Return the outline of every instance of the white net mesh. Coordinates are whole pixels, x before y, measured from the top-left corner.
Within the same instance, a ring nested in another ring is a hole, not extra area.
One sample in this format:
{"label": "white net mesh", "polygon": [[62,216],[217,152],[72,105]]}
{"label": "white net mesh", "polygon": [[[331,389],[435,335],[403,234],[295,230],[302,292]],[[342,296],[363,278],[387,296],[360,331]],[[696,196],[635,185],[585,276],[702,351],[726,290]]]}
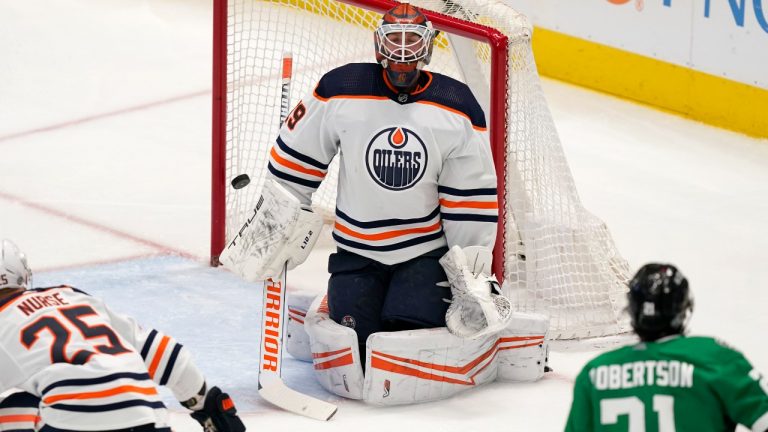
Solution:
{"label": "white net mesh", "polygon": [[[561,339],[610,335],[629,330],[623,313],[627,264],[618,253],[604,224],[582,207],[540,85],[530,43],[531,28],[526,18],[498,0],[417,0],[414,5],[492,27],[509,36],[507,95],[490,95],[490,46],[445,32],[438,38],[430,69],[468,83],[485,109],[494,97],[506,98],[506,138],[495,145],[503,146],[507,161],[497,159],[496,164],[506,164],[504,190],[506,216],[499,227],[504,233],[504,290],[518,311],[546,313],[551,319],[551,335]],[[380,20],[380,14],[331,0],[230,0],[227,43],[227,70],[226,175],[228,180],[244,172],[252,178],[251,187],[226,190],[226,238],[232,238],[247,213],[251,210],[265,176],[268,153],[277,136],[279,124],[282,54],[291,51],[293,60],[291,107],[308,94],[325,72],[349,62],[374,62],[373,30]],[[334,213],[337,171],[335,160],[322,185],[313,197],[313,205],[330,220]]]}

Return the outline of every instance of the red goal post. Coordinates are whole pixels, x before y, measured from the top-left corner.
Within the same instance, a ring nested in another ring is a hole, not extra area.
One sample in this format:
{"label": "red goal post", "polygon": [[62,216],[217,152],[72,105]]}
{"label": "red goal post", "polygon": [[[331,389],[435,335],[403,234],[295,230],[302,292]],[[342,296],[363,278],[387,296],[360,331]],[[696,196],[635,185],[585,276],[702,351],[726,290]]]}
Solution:
{"label": "red goal post", "polygon": [[[468,83],[485,109],[498,181],[500,215],[493,268],[518,310],[549,314],[554,338],[592,337],[621,333],[627,330],[626,317],[622,314],[627,266],[615,248],[605,225],[582,207],[542,92],[530,46],[532,27],[524,17],[499,0],[413,0],[441,32],[429,70],[443,73]],[[214,266],[226,242],[240,226],[242,217],[251,208],[266,171],[266,157],[278,133],[279,88],[279,54],[291,50],[295,60],[292,105],[307,94],[325,71],[353,61],[373,61],[373,30],[383,12],[397,4],[390,0],[214,0],[213,119],[211,261]],[[331,171],[313,199],[313,205],[331,219],[335,200],[335,175]],[[228,187],[231,179],[242,172],[251,176],[252,184],[241,191]]]}

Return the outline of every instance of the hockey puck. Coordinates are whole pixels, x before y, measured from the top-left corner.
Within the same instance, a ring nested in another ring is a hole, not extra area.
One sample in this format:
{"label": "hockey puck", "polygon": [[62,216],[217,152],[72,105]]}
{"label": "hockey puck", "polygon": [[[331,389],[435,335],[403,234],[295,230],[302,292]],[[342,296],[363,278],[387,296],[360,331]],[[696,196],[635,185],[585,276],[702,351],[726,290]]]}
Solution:
{"label": "hockey puck", "polygon": [[232,179],[231,184],[234,189],[239,189],[243,188],[249,184],[250,183],[250,179],[248,175],[246,174],[241,174]]}

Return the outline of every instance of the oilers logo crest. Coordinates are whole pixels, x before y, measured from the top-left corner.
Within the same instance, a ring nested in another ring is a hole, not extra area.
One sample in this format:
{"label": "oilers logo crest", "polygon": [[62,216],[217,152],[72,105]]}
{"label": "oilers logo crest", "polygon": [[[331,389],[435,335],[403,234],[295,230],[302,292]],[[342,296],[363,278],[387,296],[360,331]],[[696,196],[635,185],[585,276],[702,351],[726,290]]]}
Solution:
{"label": "oilers logo crest", "polygon": [[390,127],[376,133],[368,145],[366,153],[366,165],[369,175],[382,187],[392,190],[403,190],[412,187],[423,177],[427,164],[427,153],[425,144],[419,136],[411,130],[403,127]]}

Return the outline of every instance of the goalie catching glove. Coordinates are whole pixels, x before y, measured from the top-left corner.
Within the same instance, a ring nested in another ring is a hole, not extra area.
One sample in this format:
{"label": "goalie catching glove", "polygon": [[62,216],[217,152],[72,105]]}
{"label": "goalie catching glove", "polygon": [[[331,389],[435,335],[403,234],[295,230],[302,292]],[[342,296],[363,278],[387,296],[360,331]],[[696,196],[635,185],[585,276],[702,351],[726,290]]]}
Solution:
{"label": "goalie catching glove", "polygon": [[489,249],[478,246],[467,247],[463,249],[458,246],[453,246],[439,261],[446,273],[453,298],[446,314],[446,323],[449,331],[456,336],[464,338],[476,338],[500,331],[507,326],[512,316],[511,303],[508,299],[500,294],[498,282],[494,276],[487,276],[490,272],[492,255]]}
{"label": "goalie catching glove", "polygon": [[276,277],[281,275],[285,262],[289,270],[304,262],[316,242],[323,224],[322,218],[310,209],[302,206],[297,198],[281,185],[269,178],[264,184],[260,197],[254,209],[233,240],[231,240],[220,256],[220,261],[223,265],[248,281],[253,282]]}
{"label": "goalie catching glove", "polygon": [[224,393],[217,387],[208,388],[204,382],[203,386],[197,395],[181,403],[184,407],[193,411],[190,415],[202,425],[204,432],[244,432],[246,428],[238,416],[236,409],[232,400],[228,394]]}

